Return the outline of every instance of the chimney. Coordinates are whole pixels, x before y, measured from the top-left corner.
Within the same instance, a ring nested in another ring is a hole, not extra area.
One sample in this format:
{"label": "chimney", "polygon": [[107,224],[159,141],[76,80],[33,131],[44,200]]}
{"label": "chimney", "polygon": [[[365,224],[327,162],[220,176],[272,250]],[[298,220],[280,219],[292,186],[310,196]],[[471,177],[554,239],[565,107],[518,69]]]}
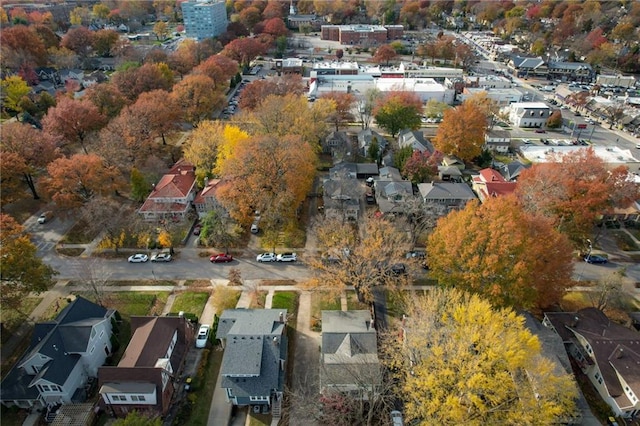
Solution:
{"label": "chimney", "polygon": [[284,316],[283,312],[280,312],[279,315],[279,321],[280,323],[284,323]]}
{"label": "chimney", "polygon": [[623,354],[623,348],[619,347],[617,351],[616,352],[616,359],[618,359],[622,358]]}
{"label": "chimney", "polygon": [[278,341],[278,337],[276,336],[273,337],[273,342],[274,346],[277,346],[279,342]]}

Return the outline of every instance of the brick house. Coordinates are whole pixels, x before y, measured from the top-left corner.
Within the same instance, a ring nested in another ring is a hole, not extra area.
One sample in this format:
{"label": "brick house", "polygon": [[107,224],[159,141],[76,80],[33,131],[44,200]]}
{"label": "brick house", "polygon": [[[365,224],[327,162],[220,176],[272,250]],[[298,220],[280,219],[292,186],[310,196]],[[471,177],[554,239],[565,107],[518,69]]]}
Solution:
{"label": "brick house", "polygon": [[165,219],[180,220],[184,219],[192,207],[192,203],[196,195],[196,183],[195,166],[183,159],[175,164],[159,181],[138,212],[147,221]]}

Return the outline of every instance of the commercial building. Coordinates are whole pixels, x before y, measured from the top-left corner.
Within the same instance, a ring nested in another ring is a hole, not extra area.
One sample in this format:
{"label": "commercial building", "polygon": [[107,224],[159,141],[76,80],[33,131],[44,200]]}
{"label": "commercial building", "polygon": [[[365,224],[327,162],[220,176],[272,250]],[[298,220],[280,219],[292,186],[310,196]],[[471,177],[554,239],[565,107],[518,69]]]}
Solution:
{"label": "commercial building", "polygon": [[376,25],[366,25],[359,24],[355,25],[321,25],[321,40],[327,40],[338,41],[344,45],[356,45],[367,46],[384,44],[388,41],[398,39],[402,37],[404,29],[402,25],[390,25],[386,26]]}
{"label": "commercial building", "polygon": [[192,0],[182,3],[182,10],[185,28],[187,37],[194,38],[199,41],[209,38],[215,37],[226,31],[228,23],[225,1],[211,0],[196,1]]}

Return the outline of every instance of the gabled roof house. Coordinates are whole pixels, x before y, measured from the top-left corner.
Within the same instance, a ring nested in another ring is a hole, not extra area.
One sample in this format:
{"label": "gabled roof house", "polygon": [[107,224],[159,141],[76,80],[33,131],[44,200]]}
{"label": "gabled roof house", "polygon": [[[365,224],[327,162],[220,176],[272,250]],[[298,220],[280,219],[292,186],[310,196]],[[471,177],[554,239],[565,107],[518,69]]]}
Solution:
{"label": "gabled roof house", "polygon": [[166,414],[170,406],[172,397],[177,387],[175,384],[184,363],[188,348],[193,341],[194,335],[194,326],[184,316],[140,317],[133,316],[131,320],[132,337],[118,365],[101,367],[98,372],[98,381],[101,407],[115,417],[126,417],[127,413],[133,410],[152,416],[160,416]]}
{"label": "gabled roof house", "polygon": [[320,379],[320,393],[327,394],[334,392],[339,392],[357,399],[367,400],[379,392],[382,378],[381,368],[377,352],[377,336],[373,324],[370,312],[365,309],[355,311],[322,311],[322,333]]}
{"label": "gabled roof house", "polygon": [[547,312],[544,316],[543,324],[552,329],[561,337],[569,354],[578,364],[603,399],[617,416],[628,418],[640,415],[640,332],[625,327],[612,321],[601,311],[595,308],[586,308],[575,312]]}
{"label": "gabled roof house", "polygon": [[284,387],[288,346],[286,328],[287,311],[278,309],[232,309],[224,311],[220,317],[216,334],[216,338],[221,340],[225,348],[220,373],[222,377],[221,387],[225,390],[228,400],[235,405],[271,405],[272,417],[279,418]]}
{"label": "gabled roof house", "polygon": [[501,174],[496,170],[489,168],[481,169],[478,175],[472,178],[472,189],[477,195],[481,202],[485,202],[489,198],[496,197],[513,193],[516,187],[516,182],[507,182]]}
{"label": "gabled roof house", "polygon": [[222,183],[222,179],[205,179],[205,184],[203,189],[198,192],[193,202],[196,211],[201,218],[205,216],[209,212],[215,210],[220,210],[222,207],[217,198],[216,194]]}
{"label": "gabled roof house", "polygon": [[196,194],[196,183],[195,166],[183,159],[175,164],[160,180],[155,186],[153,190],[139,210],[139,214],[141,214],[145,220],[154,220],[165,219],[180,220],[185,218],[188,212],[192,207],[192,203]]}
{"label": "gabled roof house", "polygon": [[467,202],[477,199],[476,195],[466,183],[450,182],[432,182],[430,183],[421,183],[417,185],[421,196],[426,207],[431,209],[441,215],[445,215],[451,210],[464,208]]}
{"label": "gabled roof house", "polygon": [[379,211],[383,213],[404,213],[404,202],[414,197],[412,183],[402,178],[398,169],[393,167],[385,167],[380,170],[380,176],[374,179],[373,189],[374,189],[376,201]]}
{"label": "gabled roof house", "polygon": [[29,346],[26,352],[2,380],[0,395],[0,401],[3,405],[37,409],[74,402],[83,402],[86,397],[85,388],[97,377],[98,369],[111,354],[112,319],[115,314],[114,310],[104,308],[81,297],[77,298],[60,312],[54,320],[36,324]]}
{"label": "gabled roof house", "polygon": [[398,136],[398,144],[399,148],[403,148],[409,146],[415,151],[434,153],[435,149],[430,141],[424,137],[424,133],[421,131],[413,131],[408,129],[401,132]]}

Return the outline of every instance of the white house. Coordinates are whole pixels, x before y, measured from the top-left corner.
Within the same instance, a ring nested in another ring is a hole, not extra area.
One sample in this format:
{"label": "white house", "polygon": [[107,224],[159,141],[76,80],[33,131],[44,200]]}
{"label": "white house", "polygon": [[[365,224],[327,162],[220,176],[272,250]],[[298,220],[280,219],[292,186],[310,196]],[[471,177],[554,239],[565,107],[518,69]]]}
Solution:
{"label": "white house", "polygon": [[507,108],[509,119],[514,126],[526,128],[540,128],[544,127],[552,112],[551,108],[542,102],[519,102],[510,104]]}
{"label": "white house", "polygon": [[485,149],[491,151],[498,153],[507,153],[510,147],[511,141],[510,132],[505,130],[497,129],[491,129],[486,132],[485,137]]}

